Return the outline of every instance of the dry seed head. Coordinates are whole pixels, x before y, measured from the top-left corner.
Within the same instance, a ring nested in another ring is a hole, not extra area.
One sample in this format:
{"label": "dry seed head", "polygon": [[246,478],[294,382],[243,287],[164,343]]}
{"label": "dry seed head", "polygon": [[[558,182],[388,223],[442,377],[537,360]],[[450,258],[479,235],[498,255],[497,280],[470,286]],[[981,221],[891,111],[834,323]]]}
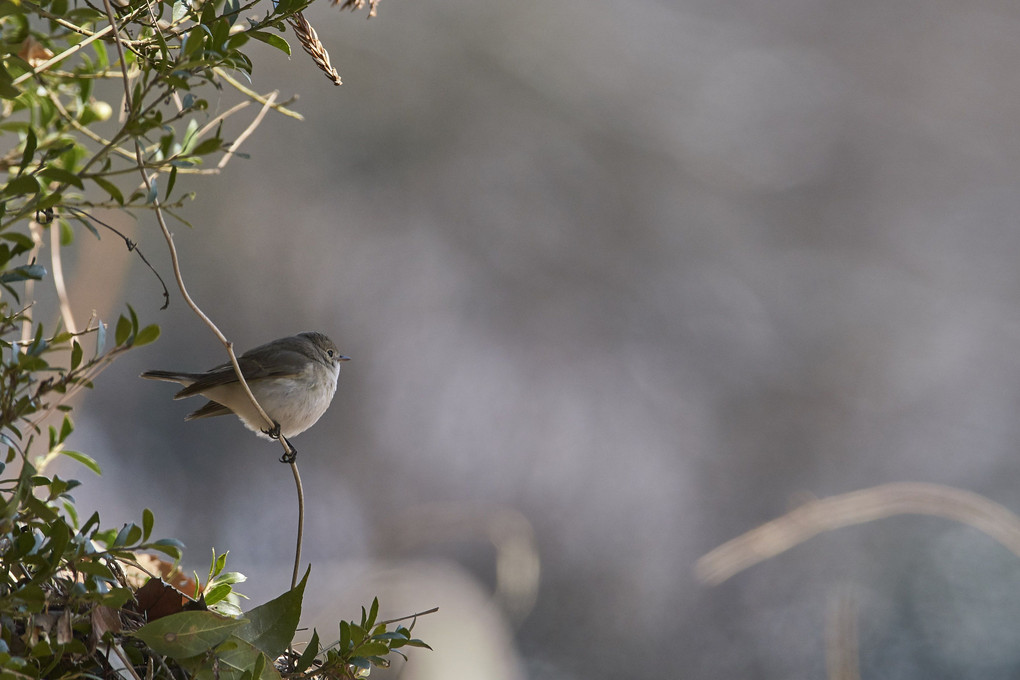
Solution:
{"label": "dry seed head", "polygon": [[[334,6],[340,5],[340,9],[348,9],[355,11],[363,8],[366,4],[366,0],[331,0],[331,4]],[[377,6],[380,0],[368,0],[369,12],[368,18],[376,16]]]}
{"label": "dry seed head", "polygon": [[309,54],[318,66],[335,85],[343,84],[339,74],[331,65],[328,53],[311,24],[306,20],[303,14],[299,12],[288,20],[305,52]]}

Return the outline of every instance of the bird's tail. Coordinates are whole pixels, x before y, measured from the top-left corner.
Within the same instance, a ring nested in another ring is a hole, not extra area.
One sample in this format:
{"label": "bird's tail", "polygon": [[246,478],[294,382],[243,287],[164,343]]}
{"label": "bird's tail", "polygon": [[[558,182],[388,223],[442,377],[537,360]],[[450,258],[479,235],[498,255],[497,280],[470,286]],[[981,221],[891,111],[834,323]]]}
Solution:
{"label": "bird's tail", "polygon": [[183,373],[159,370],[151,370],[140,374],[142,378],[178,383],[184,385],[188,385],[196,381],[201,374]]}

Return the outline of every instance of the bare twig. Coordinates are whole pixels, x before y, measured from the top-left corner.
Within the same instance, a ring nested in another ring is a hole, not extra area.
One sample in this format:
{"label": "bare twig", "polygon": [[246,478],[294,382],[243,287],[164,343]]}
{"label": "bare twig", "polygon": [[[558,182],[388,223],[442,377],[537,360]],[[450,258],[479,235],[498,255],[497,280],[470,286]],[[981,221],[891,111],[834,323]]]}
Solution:
{"label": "bare twig", "polygon": [[191,145],[192,141],[200,139],[211,130],[228,117],[250,105],[250,101],[242,101],[237,104],[217,115],[207,123],[196,131],[192,136],[184,141],[187,146]]}
{"label": "bare twig", "polygon": [[74,128],[94,141],[129,160],[134,160],[133,154],[119,147],[112,140],[107,140],[96,133],[90,128],[81,124],[63,105],[58,96],[52,90],[47,90],[47,95],[50,100],[64,119]]}
{"label": "bare twig", "polygon": [[[28,259],[29,263],[34,263],[42,246],[42,226],[35,220],[31,220],[29,224],[30,232],[33,243],[33,248],[29,251],[29,255]],[[30,343],[32,336],[32,319],[26,314],[23,320],[20,346],[25,347]],[[26,300],[31,300],[34,293],[34,279],[29,279],[25,281],[25,294]]]}
{"label": "bare twig", "polygon": [[121,238],[124,242],[129,252],[135,252],[138,256],[156,277],[162,286],[164,302],[161,309],[166,309],[169,305],[170,298],[168,289],[160,274],[144,255],[135,242],[117,229],[103,221],[84,211],[72,206],[62,205],[58,204],[58,207],[63,208],[71,212],[80,220],[88,220],[104,227]]}
{"label": "bare twig", "polygon": [[53,270],[54,284],[58,299],[62,319],[67,330],[72,333],[76,333],[77,329],[70,306],[63,273],[60,240],[60,230],[58,224],[51,224],[51,262]]}
{"label": "bare twig", "polygon": [[[251,99],[265,105],[267,98],[245,86],[219,67],[213,69],[217,76],[221,78],[236,89]],[[286,108],[287,105],[298,99],[296,95],[283,102],[273,104],[272,107],[277,112],[289,117],[302,121],[304,120],[304,116],[296,111]]]}
{"label": "bare twig", "polygon": [[217,169],[223,169],[243,142],[250,136],[262,121],[274,102],[278,93],[277,91],[273,91],[266,100],[258,114],[249,125],[234,141],[227,150],[217,165]]}
{"label": "bare twig", "polygon": [[428,610],[397,618],[387,620],[376,623],[376,626],[382,625],[386,625],[410,619],[415,620],[419,617],[429,615],[440,611],[438,606]]}
{"label": "bare twig", "polygon": [[125,670],[127,670],[134,680],[142,680],[134,669],[131,661],[122,650],[119,644],[113,644],[111,647],[122,663]]}
{"label": "bare twig", "polygon": [[[21,4],[35,13],[74,32],[87,36],[95,36],[96,32],[88,30],[44,9],[37,4],[26,0],[21,0]],[[122,38],[122,42],[126,45],[131,46],[136,46],[145,44],[148,40],[126,40]],[[108,26],[99,31],[105,35],[110,30]],[[139,10],[132,12],[128,19],[132,18]]]}

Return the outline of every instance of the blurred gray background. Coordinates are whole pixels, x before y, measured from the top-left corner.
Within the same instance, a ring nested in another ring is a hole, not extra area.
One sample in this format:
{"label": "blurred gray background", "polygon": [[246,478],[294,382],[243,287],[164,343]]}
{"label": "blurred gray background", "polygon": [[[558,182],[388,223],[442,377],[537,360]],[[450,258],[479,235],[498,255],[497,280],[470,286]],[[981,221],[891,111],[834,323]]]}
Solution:
{"label": "blurred gray background", "polygon": [[[296,440],[307,496],[305,558],[313,568],[305,620],[332,639],[334,622],[379,595],[387,618],[441,606],[415,630],[436,646],[390,674],[429,679],[824,678],[825,615],[834,592],[852,591],[859,609],[862,675],[885,678],[1013,678],[1020,674],[1020,561],[977,531],[934,518],[901,517],[826,534],[711,589],[696,582],[692,565],[707,550],[786,511],[805,494],[828,496],[890,481],[926,481],[960,486],[1020,511],[1020,190],[1020,11],[1014,1],[672,0],[512,2],[384,0],[375,20],[317,5],[307,12],[346,83],[335,89],[305,56],[255,47],[255,89],[298,95],[303,123],[271,113],[222,176],[189,180],[200,196],[184,213],[196,228],[174,227],[190,292],[241,350],[303,329],[327,332],[349,356],[333,406],[317,426]],[[165,332],[160,342],[120,359],[83,403],[75,447],[98,456],[106,472],[77,495],[109,523],[140,520],[139,507],[153,508],[157,532],[188,544],[186,567],[204,574],[211,549],[230,550],[229,567],[246,573],[253,605],[283,591],[289,584],[295,523],[294,486],[276,445],[255,439],[233,420],[182,421],[198,403],[172,402],[172,387],[136,379],[147,368],[203,369],[224,360],[222,349],[175,294],[169,311],[159,312],[159,284],[111,238],[105,238],[71,269],[82,314],[124,299]],[[150,215],[135,231],[143,249],[169,281],[169,259]],[[226,127],[237,135],[256,112],[251,107]],[[212,102],[225,107],[238,99],[226,90]],[[85,285],[99,260],[105,277]]]}

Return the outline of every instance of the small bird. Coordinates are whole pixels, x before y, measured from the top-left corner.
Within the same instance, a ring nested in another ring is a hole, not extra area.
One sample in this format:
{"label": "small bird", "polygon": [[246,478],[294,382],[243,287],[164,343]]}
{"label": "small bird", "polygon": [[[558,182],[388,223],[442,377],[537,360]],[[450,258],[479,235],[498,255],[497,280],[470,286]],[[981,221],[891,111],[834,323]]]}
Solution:
{"label": "small bird", "polygon": [[[231,363],[225,363],[201,373],[154,370],[141,373],[142,378],[179,383],[185,387],[174,395],[174,400],[201,394],[209,400],[204,406],[186,416],[185,420],[217,416],[234,412],[247,428],[266,438],[287,440],[311,427],[326,411],[336,391],[341,362],[349,360],[326,335],[316,332],[306,332],[298,335],[278,339],[250,350],[238,357],[238,364],[254,396],[273,421],[273,427],[266,429],[264,420],[251,403],[238,379]],[[293,463],[293,457],[285,456],[281,460]]]}

